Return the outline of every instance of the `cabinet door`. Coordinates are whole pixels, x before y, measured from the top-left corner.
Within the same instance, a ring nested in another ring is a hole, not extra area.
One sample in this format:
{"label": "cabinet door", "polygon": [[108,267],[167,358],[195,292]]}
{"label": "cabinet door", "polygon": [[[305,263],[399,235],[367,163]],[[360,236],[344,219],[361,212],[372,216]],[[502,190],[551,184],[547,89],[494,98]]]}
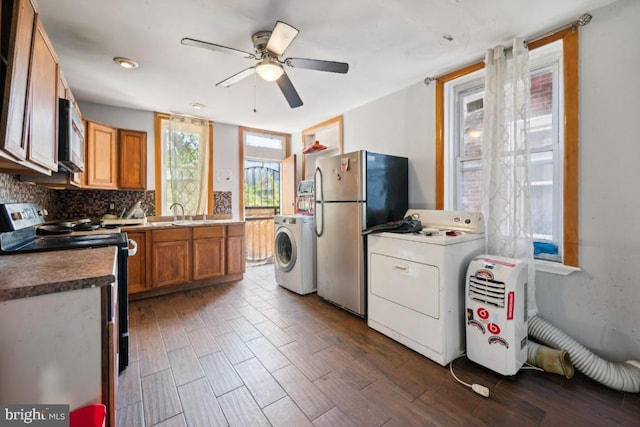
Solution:
{"label": "cabinet door", "polygon": [[158,287],[174,285],[185,283],[190,281],[191,275],[191,232],[189,228],[180,228],[182,229],[160,230],[152,230],[152,254],[151,252],[152,287]]}
{"label": "cabinet door", "polygon": [[146,232],[127,232],[129,239],[134,240],[137,244],[137,254],[128,258],[128,293],[131,294],[147,290],[146,259]]}
{"label": "cabinet door", "polygon": [[[2,39],[9,38],[8,51],[4,53],[4,42],[2,51],[3,57],[7,60],[6,73],[4,73],[5,81],[0,83],[3,87],[2,116],[0,122],[0,148],[20,160],[26,160],[26,146],[27,140],[25,130],[25,124],[28,90],[28,81],[32,42],[36,20],[36,8],[34,3],[30,0],[13,1],[13,15],[10,27],[2,26]],[[7,7],[3,4],[3,15],[7,13]]]}
{"label": "cabinet door", "polygon": [[28,139],[28,159],[32,162],[42,166],[52,171],[58,171],[58,140],[57,136],[58,126],[58,64],[55,53],[40,21],[38,21],[36,31],[34,35],[32,62],[30,74],[30,109],[29,119],[30,123]]}
{"label": "cabinet door", "polygon": [[142,131],[119,130],[119,148],[120,152],[119,157],[119,188],[123,189],[146,190],[147,184],[146,155],[147,133]]}
{"label": "cabinet door", "polygon": [[85,184],[87,188],[112,189],[117,189],[117,131],[115,128],[91,121],[87,121],[87,146],[85,164]]}
{"label": "cabinet door", "polygon": [[225,227],[201,227],[193,229],[193,280],[199,280],[223,276],[225,273],[225,256],[224,235]]}
{"label": "cabinet door", "polygon": [[244,225],[232,225],[227,227],[227,274],[234,274],[243,273],[245,270],[245,256]]}

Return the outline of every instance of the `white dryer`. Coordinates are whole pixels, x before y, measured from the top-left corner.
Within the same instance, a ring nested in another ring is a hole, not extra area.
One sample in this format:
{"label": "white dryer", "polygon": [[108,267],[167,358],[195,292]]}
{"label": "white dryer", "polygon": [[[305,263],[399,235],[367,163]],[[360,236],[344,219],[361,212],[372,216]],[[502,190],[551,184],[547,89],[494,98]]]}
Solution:
{"label": "white dryer", "polygon": [[381,233],[368,235],[368,325],[373,328],[444,366],[465,351],[464,291],[466,271],[470,261],[485,250],[484,237],[484,224],[481,213],[427,210],[409,210],[405,216],[412,216],[421,221],[424,228],[422,233],[410,234]]}
{"label": "white dryer", "polygon": [[302,295],[311,293],[316,291],[316,237],[313,224],[314,216],[302,215],[275,215],[274,260],[276,282],[281,286]]}

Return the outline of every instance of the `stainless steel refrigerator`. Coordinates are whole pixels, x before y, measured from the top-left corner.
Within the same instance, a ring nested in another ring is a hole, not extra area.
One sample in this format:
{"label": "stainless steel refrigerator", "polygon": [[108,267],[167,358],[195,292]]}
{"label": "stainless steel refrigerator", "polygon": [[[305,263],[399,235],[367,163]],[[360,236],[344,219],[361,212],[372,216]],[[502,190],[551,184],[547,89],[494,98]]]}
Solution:
{"label": "stainless steel refrigerator", "polygon": [[348,153],[318,159],[314,173],[315,191],[315,229],[317,237],[317,293],[326,300],[362,317],[366,317],[366,238],[362,235],[362,231],[372,226],[402,218],[408,207],[408,158],[362,151]]}

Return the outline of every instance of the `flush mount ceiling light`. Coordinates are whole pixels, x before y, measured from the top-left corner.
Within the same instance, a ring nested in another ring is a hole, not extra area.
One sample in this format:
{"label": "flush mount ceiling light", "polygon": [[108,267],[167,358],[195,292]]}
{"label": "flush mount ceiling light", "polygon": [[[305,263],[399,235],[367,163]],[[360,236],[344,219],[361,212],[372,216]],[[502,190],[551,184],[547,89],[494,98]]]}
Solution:
{"label": "flush mount ceiling light", "polygon": [[113,62],[115,62],[122,67],[128,69],[135,69],[139,67],[138,63],[130,59],[122,57],[116,57],[112,59],[115,61]]}
{"label": "flush mount ceiling light", "polygon": [[205,105],[200,103],[195,102],[190,104],[193,109],[199,110],[205,108]]}
{"label": "flush mount ceiling light", "polygon": [[267,57],[256,65],[256,71],[260,77],[266,81],[272,82],[277,80],[283,75],[284,71],[281,65],[274,59],[270,57]]}

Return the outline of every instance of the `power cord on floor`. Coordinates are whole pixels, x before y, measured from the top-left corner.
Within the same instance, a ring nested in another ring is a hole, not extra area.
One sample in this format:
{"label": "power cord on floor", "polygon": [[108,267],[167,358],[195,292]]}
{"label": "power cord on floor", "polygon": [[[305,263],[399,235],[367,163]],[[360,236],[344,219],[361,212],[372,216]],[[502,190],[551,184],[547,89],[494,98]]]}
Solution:
{"label": "power cord on floor", "polygon": [[[449,369],[451,374],[457,382],[470,388],[476,393],[484,397],[488,398],[490,393],[488,388],[480,384],[475,383],[471,384],[465,382],[459,379],[455,374],[453,370],[453,362],[455,359],[449,363]],[[458,357],[462,357],[466,354],[464,354]]]}

